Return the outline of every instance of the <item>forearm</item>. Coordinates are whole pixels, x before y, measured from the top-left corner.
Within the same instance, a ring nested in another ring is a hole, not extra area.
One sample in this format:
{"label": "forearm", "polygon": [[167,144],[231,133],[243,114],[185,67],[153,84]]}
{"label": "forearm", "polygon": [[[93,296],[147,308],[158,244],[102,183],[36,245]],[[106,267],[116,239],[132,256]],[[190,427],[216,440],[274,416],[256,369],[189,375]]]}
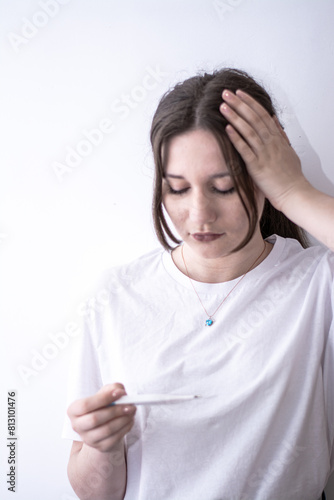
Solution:
{"label": "forearm", "polygon": [[288,218],[308,232],[319,241],[329,248],[334,251],[334,198],[319,191],[306,181],[302,187],[288,197],[283,205],[280,209]]}
{"label": "forearm", "polygon": [[71,455],[68,467],[68,476],[73,489],[77,495],[82,500],[123,500],[125,494],[127,473],[126,461],[123,440],[113,451],[107,452],[101,452],[91,447],[84,444],[80,451]]}

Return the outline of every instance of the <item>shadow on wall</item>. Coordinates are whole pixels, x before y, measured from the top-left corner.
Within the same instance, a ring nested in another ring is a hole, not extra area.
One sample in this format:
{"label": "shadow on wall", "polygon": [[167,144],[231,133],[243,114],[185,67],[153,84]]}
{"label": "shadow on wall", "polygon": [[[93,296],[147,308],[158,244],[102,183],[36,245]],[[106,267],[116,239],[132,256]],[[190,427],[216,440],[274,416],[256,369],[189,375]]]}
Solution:
{"label": "shadow on wall", "polygon": [[[278,117],[282,125],[286,130],[292,145],[301,160],[303,171],[311,184],[316,188],[323,192],[332,196],[334,195],[334,184],[325,174],[322,169],[320,158],[311,146],[309,141],[296,116],[292,111],[292,107],[286,94],[282,90],[281,92],[283,97],[280,101],[288,104],[282,109],[278,106]],[[326,500],[334,500],[334,474],[332,474],[329,479],[325,488],[326,496]],[[316,241],[313,237],[310,237],[311,243]]]}
{"label": "shadow on wall", "polygon": [[334,500],[334,473],[330,478],[327,484],[325,489],[326,495],[326,500]]}
{"label": "shadow on wall", "polygon": [[321,162],[319,157],[312,147],[294,112],[292,107],[286,94],[280,88],[280,101],[287,103],[283,108],[278,107],[278,117],[282,125],[286,130],[290,139],[292,146],[298,155],[302,163],[303,172],[305,173],[307,178],[314,187],[327,194],[334,196],[334,184],[325,174],[322,169]]}
{"label": "shadow on wall", "polygon": [[[292,146],[301,160],[303,172],[311,184],[317,189],[329,195],[334,196],[334,184],[326,175],[322,169],[321,162],[319,157],[312,147],[296,116],[293,112],[287,96],[281,89],[279,89],[280,101],[286,103],[283,108],[276,105],[279,119],[281,123],[288,135],[291,142]],[[308,237],[311,245],[322,245],[312,235],[308,234]],[[333,492],[331,497],[326,500],[334,500],[334,482],[333,485]]]}

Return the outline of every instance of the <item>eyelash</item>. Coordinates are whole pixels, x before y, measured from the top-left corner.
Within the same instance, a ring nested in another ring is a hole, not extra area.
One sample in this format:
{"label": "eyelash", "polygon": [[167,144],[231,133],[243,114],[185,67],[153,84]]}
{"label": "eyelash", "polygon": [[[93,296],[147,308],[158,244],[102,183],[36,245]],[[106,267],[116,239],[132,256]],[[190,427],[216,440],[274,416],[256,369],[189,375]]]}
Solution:
{"label": "eyelash", "polygon": [[[228,190],[224,191],[218,189],[214,187],[212,187],[212,191],[219,194],[223,195],[227,195],[232,194],[235,190],[235,188],[233,187]],[[181,190],[174,190],[170,185],[169,188],[169,193],[175,195],[179,195],[179,196],[185,193],[190,188],[186,188]]]}

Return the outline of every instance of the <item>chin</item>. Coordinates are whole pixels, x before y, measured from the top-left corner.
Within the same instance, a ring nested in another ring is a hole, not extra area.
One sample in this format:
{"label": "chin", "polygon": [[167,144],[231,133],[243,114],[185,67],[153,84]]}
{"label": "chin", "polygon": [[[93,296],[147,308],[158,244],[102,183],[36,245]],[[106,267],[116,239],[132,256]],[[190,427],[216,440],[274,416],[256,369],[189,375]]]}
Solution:
{"label": "chin", "polygon": [[191,248],[192,252],[200,257],[208,259],[215,259],[227,256],[236,246],[236,244],[221,244],[217,244],[217,240],[212,242],[206,243],[191,242],[191,245],[188,241],[188,246]]}

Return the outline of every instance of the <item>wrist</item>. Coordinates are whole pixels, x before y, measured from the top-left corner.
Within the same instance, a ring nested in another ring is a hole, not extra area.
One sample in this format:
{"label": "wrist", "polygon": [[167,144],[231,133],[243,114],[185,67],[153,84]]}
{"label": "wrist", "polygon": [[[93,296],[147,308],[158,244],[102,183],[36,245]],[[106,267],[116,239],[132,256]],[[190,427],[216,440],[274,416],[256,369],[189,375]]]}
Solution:
{"label": "wrist", "polygon": [[309,182],[303,175],[301,180],[290,186],[288,190],[283,194],[277,202],[272,202],[273,206],[287,217],[292,220],[294,219],[294,215],[302,206],[304,202],[308,202],[317,191]]}
{"label": "wrist", "polygon": [[[101,451],[84,443],[80,450],[75,454],[71,455],[68,470],[69,479],[72,487],[79,497],[86,500],[105,499],[120,499],[124,498],[126,486],[126,464],[124,439],[108,451]],[[95,481],[96,476],[100,479]]]}
{"label": "wrist", "polygon": [[123,437],[122,439],[115,444],[111,447],[105,450],[101,450],[85,443],[83,443],[83,449],[85,454],[89,455],[89,456],[94,462],[94,459],[100,456],[103,457],[108,457],[106,456],[111,455],[115,456],[116,454],[120,455],[124,457],[125,455],[125,442]]}

